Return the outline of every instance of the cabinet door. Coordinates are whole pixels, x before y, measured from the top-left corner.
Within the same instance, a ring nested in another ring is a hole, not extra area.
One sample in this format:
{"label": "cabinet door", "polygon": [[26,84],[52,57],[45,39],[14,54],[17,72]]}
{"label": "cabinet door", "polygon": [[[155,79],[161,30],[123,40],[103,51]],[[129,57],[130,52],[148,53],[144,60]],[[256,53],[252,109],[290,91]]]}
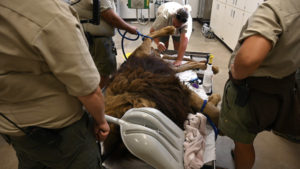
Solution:
{"label": "cabinet door", "polygon": [[263,3],[264,0],[246,0],[245,7],[245,11],[251,13],[253,13],[261,3]]}
{"label": "cabinet door", "polygon": [[234,4],[235,0],[227,0],[226,3],[226,5],[234,6]]}
{"label": "cabinet door", "polygon": [[246,22],[252,14],[248,12],[245,11],[243,14],[242,25],[245,25],[246,23]]}
{"label": "cabinet door", "polygon": [[246,0],[234,0],[234,6],[239,9],[244,10],[245,10],[245,8]]}
{"label": "cabinet door", "polygon": [[224,40],[225,44],[231,48],[230,43],[232,36],[233,32],[234,33],[232,29],[234,28],[234,24],[233,26],[234,21],[232,15],[233,17],[233,13],[234,9],[233,6],[231,6],[227,5],[226,8],[224,15],[225,17],[223,21],[224,23],[222,30],[224,32],[224,36],[222,37],[224,37],[223,42]]}
{"label": "cabinet door", "polygon": [[231,44],[231,49],[234,50],[234,49],[237,44],[241,31],[244,25],[245,24],[243,19],[245,12],[245,11],[238,9],[236,9],[234,15],[233,14],[234,22],[234,34],[230,43],[231,43],[230,46]]}
{"label": "cabinet door", "polygon": [[226,5],[229,5],[239,9],[244,10],[245,6],[246,0],[227,0]]}
{"label": "cabinet door", "polygon": [[221,3],[225,3],[223,4],[228,3],[226,2],[230,0],[228,0],[217,0],[221,2]]}
{"label": "cabinet door", "polygon": [[219,7],[219,2],[217,0],[213,0],[212,9],[210,21],[210,26],[213,30],[215,34],[217,34],[218,18],[219,9],[218,5]]}
{"label": "cabinet door", "polygon": [[244,11],[241,10],[237,8],[231,6],[227,6],[226,9],[225,15],[227,19],[225,21],[226,25],[225,23],[223,30],[224,30],[224,42],[232,49],[234,49],[237,43],[242,26],[243,16]]}
{"label": "cabinet door", "polygon": [[224,21],[225,17],[224,15],[226,7],[225,4],[220,2],[216,0],[214,0],[213,3],[212,9],[211,20],[210,25],[215,34],[221,39],[223,39],[223,33],[224,35],[222,28],[223,30]]}

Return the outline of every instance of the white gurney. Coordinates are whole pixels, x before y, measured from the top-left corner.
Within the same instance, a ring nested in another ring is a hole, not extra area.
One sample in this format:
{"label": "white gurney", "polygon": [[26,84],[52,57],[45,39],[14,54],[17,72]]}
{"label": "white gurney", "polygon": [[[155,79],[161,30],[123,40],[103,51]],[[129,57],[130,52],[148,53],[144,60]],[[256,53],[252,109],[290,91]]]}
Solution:
{"label": "white gurney", "polygon": [[[184,169],[183,158],[184,154],[183,145],[185,137],[184,135],[184,131],[182,130],[166,116],[158,110],[153,108],[134,108],[127,111],[121,119],[118,119],[110,116],[106,116],[107,121],[120,125],[121,135],[123,142],[131,153],[151,166],[156,169]],[[206,144],[203,157],[205,163],[215,160],[215,134],[212,128],[208,125],[207,130]]]}

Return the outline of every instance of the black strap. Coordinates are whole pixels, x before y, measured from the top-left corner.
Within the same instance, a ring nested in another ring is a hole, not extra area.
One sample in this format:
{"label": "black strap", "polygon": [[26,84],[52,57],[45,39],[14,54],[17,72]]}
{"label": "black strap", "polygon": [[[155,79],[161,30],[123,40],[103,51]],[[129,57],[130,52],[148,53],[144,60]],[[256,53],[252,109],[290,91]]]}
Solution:
{"label": "black strap", "polygon": [[101,0],[93,0],[93,6],[92,17],[94,18],[86,20],[80,20],[80,21],[82,24],[86,23],[90,23],[95,25],[99,25],[100,23],[100,13],[99,11],[100,7],[100,3],[99,1]]}
{"label": "black strap", "polygon": [[20,127],[15,123],[7,117],[2,113],[0,111],[0,115],[5,119],[15,126],[17,128],[26,134],[28,134],[24,129]]}

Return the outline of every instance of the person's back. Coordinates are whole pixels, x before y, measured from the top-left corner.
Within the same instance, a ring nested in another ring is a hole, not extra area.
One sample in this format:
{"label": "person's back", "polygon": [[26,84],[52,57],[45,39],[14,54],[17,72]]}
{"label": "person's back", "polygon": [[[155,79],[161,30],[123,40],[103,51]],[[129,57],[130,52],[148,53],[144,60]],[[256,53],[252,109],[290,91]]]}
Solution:
{"label": "person's back", "polygon": [[[114,27],[115,28],[123,29],[131,33],[136,34],[136,28],[128,24],[116,13],[116,9],[115,5],[114,0],[100,0],[100,7],[99,11],[100,15],[100,25],[95,25],[91,23],[82,23],[83,27],[89,40],[89,45],[90,51],[96,65],[101,76],[101,80],[100,87],[103,88],[109,83],[109,77],[116,71],[117,67],[116,54],[117,56],[115,45],[112,38],[115,33]],[[93,9],[93,2],[90,0],[81,0],[80,2],[73,5],[73,6],[77,11],[81,20],[92,19]]]}
{"label": "person's back", "polygon": [[[178,51],[177,59],[172,63],[176,66],[177,66],[181,65],[182,59],[192,32],[192,18],[190,13],[191,9],[190,5],[182,5],[176,2],[166,2],[168,3],[163,3],[158,9],[157,11],[155,20],[151,26],[150,31],[150,33],[156,30],[162,29],[164,27],[169,26],[173,26],[176,28],[175,32],[172,36],[174,49]],[[168,49],[169,41],[169,36],[165,36],[158,39],[154,39],[155,42],[159,51],[162,52]]]}
{"label": "person's back", "polygon": [[168,3],[163,3],[162,6],[161,4],[157,10],[157,14],[155,15],[161,15],[161,14],[167,17],[170,15],[174,15],[177,11],[178,9],[182,8],[182,5],[176,2],[166,2]]}
{"label": "person's back", "polygon": [[[258,68],[251,76],[261,77],[262,76],[268,76],[274,78],[281,78],[286,76],[294,72],[300,65],[299,48],[300,50],[300,30],[299,32],[300,24],[299,17],[300,5],[300,1],[296,0],[283,1],[281,0],[269,0],[262,4],[252,17],[251,16],[244,27],[243,26],[242,35],[239,39],[240,43],[246,38],[255,34],[261,34],[272,43],[272,49],[266,58]],[[239,43],[234,51],[229,65],[233,63],[236,53],[240,47]],[[266,19],[265,17],[269,17],[271,19]]]}
{"label": "person's back", "polygon": [[[95,111],[89,107],[94,106],[86,96],[101,95],[99,87],[100,79],[99,74],[89,52],[86,40],[75,11],[67,4],[61,0],[30,0],[26,1],[20,0],[10,0],[8,1],[0,1],[0,86],[0,134],[15,148],[19,163],[19,168],[38,168],[75,169],[88,167],[98,169],[100,156],[92,128],[96,126],[108,133],[109,129],[103,113]],[[83,112],[82,103],[87,107],[96,122],[94,126],[87,114]],[[94,99],[95,104],[100,105],[97,110],[104,112],[103,101]],[[106,139],[104,133],[102,139]]]}
{"label": "person's back", "polygon": [[[99,25],[95,25],[91,23],[86,23],[82,24],[84,28],[84,30],[94,36],[107,37],[111,37],[115,35],[115,33],[113,25],[109,24],[100,14],[100,23]],[[93,5],[92,1],[88,0],[81,0],[80,2],[72,6],[76,9],[81,20],[87,20],[92,19],[93,11]],[[116,8],[115,5],[114,0],[101,0],[100,3],[100,7],[99,11],[100,13],[105,11],[109,9],[114,10],[112,11],[116,12]]]}
{"label": "person's back", "polygon": [[[21,122],[20,127],[33,126],[38,126],[48,128],[58,128],[66,126],[80,119],[83,114],[81,104],[78,99],[70,95],[70,93],[75,94],[81,92],[70,84],[78,83],[82,83],[80,77],[71,73],[71,69],[77,70],[72,64],[65,65],[65,57],[80,57],[75,55],[70,48],[73,45],[60,42],[60,37],[54,34],[63,36],[64,32],[71,31],[67,28],[71,24],[76,24],[76,18],[68,13],[71,9],[67,5],[63,6],[56,1],[27,1],[11,0],[11,1],[1,1],[1,12],[0,47],[1,51],[0,58],[0,89],[0,111],[7,115],[10,119]],[[13,125],[0,118],[0,132],[13,135],[20,131],[16,130]],[[57,24],[66,24],[65,30],[56,30]],[[94,79],[90,77],[91,83],[97,82],[97,75]],[[77,41],[84,41],[84,39],[74,39],[77,37],[67,37]],[[84,49],[84,47],[78,46],[78,48]],[[77,72],[82,75],[85,72]],[[63,23],[62,20],[70,23]],[[55,49],[62,49],[56,52]],[[50,49],[45,46],[50,45]],[[88,50],[85,51],[88,56]],[[36,4],[33,7],[32,3]]]}
{"label": "person's back", "polygon": [[236,169],[251,169],[255,160],[255,153],[253,143],[258,133],[267,130],[271,130],[282,135],[291,140],[299,140],[300,136],[300,128],[299,124],[300,116],[300,96],[299,85],[297,88],[295,73],[300,66],[300,59],[299,55],[300,43],[300,34],[299,30],[300,24],[300,1],[296,0],[268,0],[261,4],[258,8],[248,20],[241,32],[238,43],[233,53],[229,63],[229,79],[226,83],[224,89],[224,94],[221,109],[221,113],[219,121],[219,129],[226,135],[233,139],[235,144],[234,154]]}

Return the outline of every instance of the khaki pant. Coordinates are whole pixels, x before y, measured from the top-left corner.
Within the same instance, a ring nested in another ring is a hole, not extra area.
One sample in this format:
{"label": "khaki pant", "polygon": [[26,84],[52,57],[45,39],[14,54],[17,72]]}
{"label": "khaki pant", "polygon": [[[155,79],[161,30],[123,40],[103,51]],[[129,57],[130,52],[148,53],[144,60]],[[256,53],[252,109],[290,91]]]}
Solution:
{"label": "khaki pant", "polygon": [[257,134],[251,133],[248,131],[247,124],[251,122],[251,118],[249,110],[249,106],[248,102],[244,107],[239,106],[235,104],[235,100],[237,96],[237,90],[234,85],[229,79],[225,85],[221,108],[221,112],[218,126],[222,133],[226,135],[234,140],[245,144],[249,144],[253,142]]}
{"label": "khaki pant", "polygon": [[41,143],[40,141],[34,140],[27,136],[22,136],[18,137],[12,136],[6,136],[16,151],[17,156],[19,161],[19,169],[99,169],[101,160],[100,157],[100,152],[92,131],[93,125],[91,120],[86,113],[82,118],[82,119],[65,128],[58,130],[58,134],[62,137],[61,142],[57,146],[53,146]]}
{"label": "khaki pant", "polygon": [[[258,133],[264,130],[273,130],[282,134],[290,136],[295,140],[300,137],[300,128],[299,124],[300,116],[300,98],[299,87],[295,88],[295,74],[293,73],[281,79],[275,79],[268,77],[250,77],[243,81],[245,82],[248,89],[248,92],[241,88],[246,85],[240,82],[242,81],[235,81],[234,85],[232,80],[227,81],[224,90],[224,94],[221,109],[221,113],[219,121],[219,127],[222,132],[236,141],[247,144],[252,143],[257,133]],[[244,98],[249,98],[244,102],[243,103]]]}
{"label": "khaki pant", "polygon": [[112,37],[98,37],[92,36],[90,42],[91,40],[90,44],[89,49],[94,61],[97,68],[101,76],[102,75],[103,75],[107,76],[112,74],[113,73],[117,70],[116,55],[116,50],[114,42],[113,43]]}

